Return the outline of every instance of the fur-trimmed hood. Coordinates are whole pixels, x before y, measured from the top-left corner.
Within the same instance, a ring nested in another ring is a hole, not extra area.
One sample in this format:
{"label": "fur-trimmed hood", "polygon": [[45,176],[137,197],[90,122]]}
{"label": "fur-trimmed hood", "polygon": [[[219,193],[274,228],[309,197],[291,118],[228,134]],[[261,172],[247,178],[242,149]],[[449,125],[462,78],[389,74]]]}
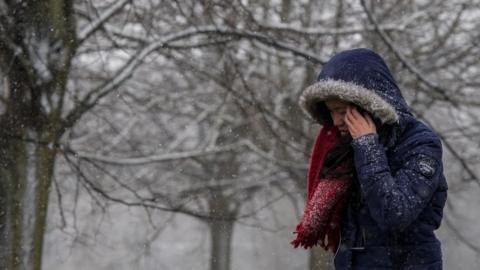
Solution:
{"label": "fur-trimmed hood", "polygon": [[374,52],[368,49],[361,48],[341,52],[328,61],[317,78],[317,82],[305,89],[302,93],[299,99],[299,104],[306,114],[311,118],[322,124],[326,121],[331,122],[331,117],[325,105],[324,101],[331,98],[336,98],[354,103],[368,112],[381,124],[398,124],[404,116],[411,115],[410,111],[389,69],[382,58]]}

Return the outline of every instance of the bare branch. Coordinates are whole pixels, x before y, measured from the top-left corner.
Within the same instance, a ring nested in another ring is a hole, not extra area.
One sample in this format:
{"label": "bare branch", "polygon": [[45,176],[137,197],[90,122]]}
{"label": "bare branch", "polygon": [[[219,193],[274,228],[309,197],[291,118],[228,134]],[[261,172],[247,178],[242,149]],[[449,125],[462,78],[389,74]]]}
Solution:
{"label": "bare branch", "polygon": [[456,107],[458,107],[458,102],[450,97],[447,90],[434,83],[427,78],[411,63],[406,58],[394,44],[381,28],[373,15],[367,7],[365,3],[365,0],[361,0],[362,6],[366,14],[371,23],[375,26],[376,31],[384,42],[388,47],[410,72],[414,74],[418,79],[432,89],[438,94],[440,95],[442,99],[449,102]]}
{"label": "bare branch", "polygon": [[60,229],[64,229],[66,226],[66,220],[63,208],[62,192],[61,191],[56,177],[54,175],[53,180],[55,191],[57,196],[58,206],[62,224]]}
{"label": "bare branch", "polygon": [[[376,31],[375,26],[360,27],[356,26],[339,28],[323,28],[319,27],[311,28],[301,27],[297,27],[290,25],[282,24],[272,25],[262,24],[258,26],[264,30],[273,31],[285,32],[289,32],[300,35],[317,36],[331,36],[350,35],[359,33]],[[396,24],[384,25],[378,27],[384,31],[405,31],[406,27],[410,22],[410,21],[400,24]]]}
{"label": "bare branch", "polygon": [[[473,180],[480,186],[480,179],[476,174],[470,167],[464,157],[456,150],[454,146],[450,144],[450,143],[441,133],[437,133],[438,137],[439,136],[443,143],[452,154],[455,158],[455,159],[459,161],[461,165],[471,178]],[[426,119],[422,117],[421,119],[430,126],[432,126],[432,124]]]}
{"label": "bare branch", "polygon": [[132,57],[123,67],[119,69],[114,77],[109,81],[103,85],[89,92],[67,116],[64,124],[64,128],[68,128],[74,125],[79,118],[87,111],[97,104],[99,100],[114,90],[125,81],[132,76],[137,67],[142,64],[143,60],[153,52],[159,49],[164,48],[171,43],[181,40],[190,38],[197,35],[209,35],[225,37],[233,37],[257,41],[284,51],[288,51],[296,56],[303,57],[312,62],[322,64],[326,62],[308,52],[278,41],[271,37],[245,30],[211,27],[205,27],[203,28],[197,28],[189,29],[168,35],[161,39],[150,44]]}
{"label": "bare branch", "polygon": [[102,14],[95,20],[88,25],[83,28],[78,35],[78,46],[82,43],[89,37],[99,29],[104,23],[118,12],[125,6],[131,2],[133,0],[120,0],[115,3],[110,7]]}
{"label": "bare branch", "polygon": [[141,165],[152,163],[161,162],[172,161],[181,159],[185,159],[215,154],[219,153],[232,151],[238,148],[244,146],[240,143],[236,143],[221,147],[218,147],[214,149],[210,149],[197,151],[187,151],[183,152],[171,153],[160,155],[154,155],[145,157],[127,158],[119,158],[107,156],[98,155],[69,149],[65,151],[79,157],[79,158],[98,161],[109,164],[126,166]]}
{"label": "bare branch", "polygon": [[194,151],[189,151],[173,153],[169,153],[160,155],[155,155],[143,157],[123,158],[99,155],[70,149],[64,149],[65,153],[71,154],[78,158],[98,161],[104,163],[115,165],[129,166],[142,165],[151,163],[164,162],[210,155],[238,150],[239,148],[246,147],[260,156],[265,159],[280,165],[300,169],[305,169],[308,167],[303,163],[298,163],[290,161],[276,159],[269,154],[260,149],[253,143],[246,139],[244,139],[239,142],[224,146],[220,146],[213,149],[209,149]]}
{"label": "bare branch", "polygon": [[285,196],[283,194],[259,208],[245,214],[237,216],[222,216],[212,215],[208,213],[202,213],[188,209],[182,204],[171,206],[162,206],[158,204],[154,198],[145,198],[135,201],[131,201],[121,198],[113,196],[93,183],[84,173],[79,166],[72,161],[66,154],[64,156],[68,164],[79,174],[81,182],[88,187],[88,191],[91,191],[100,196],[106,200],[130,207],[139,207],[149,209],[158,210],[175,213],[181,213],[204,220],[231,220],[235,221],[241,219],[250,217]]}

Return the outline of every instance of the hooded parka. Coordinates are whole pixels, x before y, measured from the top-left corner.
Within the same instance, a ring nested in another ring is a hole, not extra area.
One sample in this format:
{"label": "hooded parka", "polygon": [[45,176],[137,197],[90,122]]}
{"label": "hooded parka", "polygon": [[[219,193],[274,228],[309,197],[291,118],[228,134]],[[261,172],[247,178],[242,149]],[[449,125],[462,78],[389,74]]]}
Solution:
{"label": "hooded parka", "polygon": [[306,114],[321,124],[332,121],[324,102],[332,97],[356,104],[372,115],[377,127],[377,134],[368,134],[352,140],[358,196],[351,200],[342,219],[340,244],[334,258],[335,269],[354,269],[358,270],[377,269],[433,270],[442,269],[442,260],[441,245],[433,232],[440,227],[447,194],[447,184],[443,173],[441,141],[434,131],[413,116],[385,62],[379,55],[368,49],[353,49],[336,54],[324,67],[315,83],[303,91],[299,101]]}

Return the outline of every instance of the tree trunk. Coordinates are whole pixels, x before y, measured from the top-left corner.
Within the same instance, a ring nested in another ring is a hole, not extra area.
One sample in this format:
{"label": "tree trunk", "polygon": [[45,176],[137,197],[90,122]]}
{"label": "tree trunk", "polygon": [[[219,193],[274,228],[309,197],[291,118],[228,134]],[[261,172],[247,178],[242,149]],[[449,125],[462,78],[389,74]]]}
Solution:
{"label": "tree trunk", "polygon": [[2,103],[0,121],[0,269],[41,269],[42,259],[42,248],[46,222],[49,192],[55,161],[56,144],[63,131],[61,118],[71,60],[76,50],[76,40],[75,23],[73,17],[73,1],[51,0],[47,1],[9,1],[2,4],[2,16],[9,16],[0,20],[0,67],[3,76]]}
{"label": "tree trunk", "polygon": [[236,216],[228,210],[228,199],[220,195],[216,195],[210,201],[210,211],[212,214],[209,224],[211,240],[210,270],[229,270],[231,263],[231,246],[234,224],[234,218],[228,218]]}
{"label": "tree trunk", "polygon": [[331,257],[329,253],[318,247],[315,247],[311,249],[309,262],[309,269],[312,270],[328,270],[333,269],[333,267],[331,261]]}
{"label": "tree trunk", "polygon": [[50,185],[54,167],[54,161],[55,153],[51,146],[38,143],[40,137],[38,132],[28,129],[22,139],[11,139],[2,138],[2,144],[0,158],[0,268],[12,270],[17,269],[41,269],[42,246],[46,220]]}
{"label": "tree trunk", "polygon": [[211,244],[211,249],[210,270],[229,270],[231,263],[231,244],[233,232],[234,222],[225,220],[219,220],[210,222]]}

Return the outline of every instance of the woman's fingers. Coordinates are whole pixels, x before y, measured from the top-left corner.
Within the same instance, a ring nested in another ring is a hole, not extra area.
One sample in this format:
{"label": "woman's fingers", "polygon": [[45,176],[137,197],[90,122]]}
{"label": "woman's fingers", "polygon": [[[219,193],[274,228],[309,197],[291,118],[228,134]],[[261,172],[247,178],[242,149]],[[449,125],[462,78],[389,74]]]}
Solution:
{"label": "woman's fingers", "polygon": [[352,107],[347,111],[346,115],[346,119],[348,119],[351,125],[355,127],[357,129],[368,124],[363,116],[353,107]]}
{"label": "woman's fingers", "polygon": [[350,106],[349,108],[348,106],[347,111],[347,112],[345,116],[345,123],[347,124],[347,128],[348,128],[350,134],[354,137],[356,133],[355,127],[356,119],[353,117]]}
{"label": "woman's fingers", "polygon": [[350,129],[352,125],[351,119],[350,119],[348,111],[347,114],[345,116],[344,120],[346,124],[348,129],[350,130]]}
{"label": "woman's fingers", "polygon": [[360,119],[364,117],[359,113],[359,112],[355,106],[350,106],[352,115],[355,119]]}
{"label": "woman's fingers", "polygon": [[349,106],[345,115],[344,120],[350,133],[353,138],[356,138],[369,133],[376,133],[376,127],[374,122],[372,118],[367,114],[363,115],[353,106]]}
{"label": "woman's fingers", "polygon": [[351,118],[353,119],[354,117],[352,111],[352,106],[349,106],[347,107],[346,116]]}
{"label": "woman's fingers", "polygon": [[356,128],[353,121],[352,122],[351,117],[346,116],[345,118],[345,122],[347,126],[349,132],[352,137],[356,137],[356,132],[357,134]]}
{"label": "woman's fingers", "polygon": [[358,111],[354,106],[350,106],[349,108],[350,108],[347,112],[348,116],[349,115],[351,122],[356,123],[358,123],[357,122],[361,124],[366,123],[365,119]]}
{"label": "woman's fingers", "polygon": [[359,119],[354,114],[353,107],[348,107],[347,109],[346,118],[348,118],[348,120],[349,120],[351,124],[357,123]]}

